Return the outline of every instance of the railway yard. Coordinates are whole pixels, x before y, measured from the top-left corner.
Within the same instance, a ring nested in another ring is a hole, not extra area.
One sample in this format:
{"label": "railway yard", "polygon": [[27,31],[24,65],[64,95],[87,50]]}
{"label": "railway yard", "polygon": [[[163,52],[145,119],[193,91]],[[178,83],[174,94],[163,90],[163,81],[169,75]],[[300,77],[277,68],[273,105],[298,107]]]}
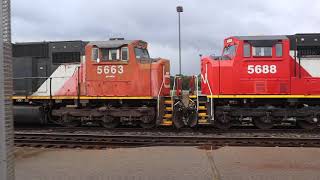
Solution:
{"label": "railway yard", "polygon": [[[261,22],[273,22],[265,16],[259,20],[247,22],[241,26],[231,20],[243,21],[244,8],[238,13],[228,6],[221,8],[215,5],[208,9],[202,3],[189,4],[185,2],[191,10],[184,23],[196,23],[198,28],[189,26],[183,38],[185,45],[181,47],[181,14],[185,8],[176,5],[178,16],[178,50],[173,43],[173,30],[166,6],[162,8],[158,5],[140,5],[136,9],[127,2],[128,9],[123,5],[115,6],[116,0],[110,4],[102,1],[92,9],[88,6],[73,12],[72,8],[85,3],[77,0],[63,17],[67,21],[72,13],[86,12],[81,17],[81,23],[86,29],[65,22],[62,26],[57,22],[50,22],[49,18],[39,19],[55,26],[51,31],[62,31],[57,34],[47,37],[41,33],[45,28],[34,30],[35,35],[22,37],[15,42],[11,40],[10,15],[6,15],[2,22],[9,27],[2,27],[10,34],[3,33],[3,51],[0,60],[4,59],[4,71],[0,70],[0,96],[5,98],[0,109],[0,135],[0,180],[207,180],[316,180],[320,179],[320,35],[315,29],[301,28],[299,33],[283,28],[268,31]],[[211,21],[219,12],[223,8],[223,17],[228,24]],[[140,20],[151,16],[143,30],[135,29]],[[108,17],[92,15],[101,13],[107,14],[114,9],[118,10]],[[205,32],[206,24],[214,24],[211,31]],[[3,8],[10,14],[10,4],[4,4]],[[72,25],[77,32],[67,32]],[[249,16],[258,18],[260,11]],[[191,8],[197,4],[201,4],[201,9]],[[195,14],[201,12],[210,12],[206,15]],[[154,57],[149,54],[151,50],[156,52]],[[9,79],[6,85],[2,85],[3,80]],[[182,71],[182,65],[189,70]],[[127,16],[120,21],[122,14]],[[125,14],[133,9],[132,14]],[[260,30],[254,31],[260,25]],[[162,54],[170,57],[158,56]]]}

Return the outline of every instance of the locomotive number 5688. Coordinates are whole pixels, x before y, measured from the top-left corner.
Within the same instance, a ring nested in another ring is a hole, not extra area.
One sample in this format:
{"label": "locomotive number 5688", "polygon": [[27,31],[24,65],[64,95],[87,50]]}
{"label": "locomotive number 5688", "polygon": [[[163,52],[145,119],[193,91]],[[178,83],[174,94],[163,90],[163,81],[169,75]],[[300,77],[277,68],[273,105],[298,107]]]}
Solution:
{"label": "locomotive number 5688", "polygon": [[275,74],[277,71],[277,66],[275,65],[248,65],[248,66],[247,70],[248,74]]}

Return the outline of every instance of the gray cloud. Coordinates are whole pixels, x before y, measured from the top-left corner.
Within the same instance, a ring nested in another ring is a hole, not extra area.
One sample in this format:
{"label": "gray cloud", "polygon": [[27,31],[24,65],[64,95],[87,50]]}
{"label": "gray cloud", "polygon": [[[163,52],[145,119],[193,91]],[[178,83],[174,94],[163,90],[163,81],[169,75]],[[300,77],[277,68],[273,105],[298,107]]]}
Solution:
{"label": "gray cloud", "polygon": [[199,1],[183,0],[160,0],[156,1],[144,0],[133,1],[129,0],[110,0],[106,1],[98,0],[34,0],[30,1],[20,0],[12,0],[12,21],[13,41],[71,40],[79,39],[84,40],[102,40],[111,37],[120,36],[129,39],[142,39],[149,42],[151,56],[170,58],[173,74],[177,73],[178,67],[178,55],[177,16],[175,8],[178,4],[183,5],[185,10],[182,14],[182,22],[183,72],[189,74],[199,73],[200,67],[199,54],[220,54],[224,38],[235,35],[293,34],[300,32],[317,32],[320,28],[320,20],[319,16],[320,2],[316,0],[270,0],[266,1],[246,0],[239,1],[235,0],[221,1],[203,0]]}

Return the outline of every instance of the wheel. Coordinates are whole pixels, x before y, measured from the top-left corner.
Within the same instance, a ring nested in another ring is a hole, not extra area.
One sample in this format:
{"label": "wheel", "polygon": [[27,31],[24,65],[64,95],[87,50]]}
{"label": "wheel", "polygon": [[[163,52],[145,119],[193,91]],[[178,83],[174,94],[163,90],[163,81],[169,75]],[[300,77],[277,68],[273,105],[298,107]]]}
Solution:
{"label": "wheel", "polygon": [[[297,123],[296,121],[297,126],[303,129],[312,130],[318,127],[318,118],[313,117],[308,117],[310,118],[298,119],[297,118]],[[311,120],[309,119],[311,118]]]}
{"label": "wheel", "polygon": [[146,129],[150,129],[155,127],[156,125],[155,119],[151,116],[144,116],[141,118],[141,122],[139,124],[142,128]]}
{"label": "wheel", "polygon": [[61,122],[62,126],[67,127],[71,127],[69,128],[76,127],[77,127],[81,125],[81,121],[79,120],[72,119],[74,118],[68,114],[63,114],[61,117]]}
{"label": "wheel", "polygon": [[261,116],[263,117],[259,117],[253,118],[253,122],[254,126],[260,129],[271,129],[273,127],[273,123],[270,117],[271,116]]}
{"label": "wheel", "polygon": [[179,105],[176,105],[174,108],[173,112],[172,119],[174,126],[178,129],[183,127],[184,125],[185,127],[185,124],[183,120],[184,118],[184,114],[183,107]]}
{"label": "wheel", "polygon": [[101,123],[100,122],[101,126],[102,126],[108,129],[112,129],[117,127],[120,123],[120,121],[115,119],[116,118],[114,118],[110,116],[104,116],[104,117]]}
{"label": "wheel", "polygon": [[198,111],[197,113],[196,109],[188,108],[188,120],[187,120],[189,127],[195,127],[197,125],[198,121]]}
{"label": "wheel", "polygon": [[231,121],[231,117],[225,113],[226,114],[219,115],[215,121],[214,120],[214,125],[216,128],[225,130],[229,129],[232,125]]}

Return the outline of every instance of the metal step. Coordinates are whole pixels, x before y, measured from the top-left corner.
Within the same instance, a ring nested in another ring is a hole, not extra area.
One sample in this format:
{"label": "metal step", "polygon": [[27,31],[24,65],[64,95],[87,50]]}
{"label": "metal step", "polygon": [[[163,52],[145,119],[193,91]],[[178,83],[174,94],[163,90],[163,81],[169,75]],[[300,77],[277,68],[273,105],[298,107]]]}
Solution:
{"label": "metal step", "polygon": [[171,100],[166,100],[165,99],[164,104],[170,104],[170,105],[174,102]]}
{"label": "metal step", "polygon": [[163,121],[161,125],[164,126],[171,126],[173,124],[171,120],[165,119],[163,119]]}
{"label": "metal step", "polygon": [[166,119],[171,119],[172,118],[172,114],[165,114],[164,117]]}
{"label": "metal step", "polygon": [[208,117],[207,113],[198,113],[198,116],[201,117]]}
{"label": "metal step", "polygon": [[207,110],[206,106],[200,106],[199,105],[198,110]]}

